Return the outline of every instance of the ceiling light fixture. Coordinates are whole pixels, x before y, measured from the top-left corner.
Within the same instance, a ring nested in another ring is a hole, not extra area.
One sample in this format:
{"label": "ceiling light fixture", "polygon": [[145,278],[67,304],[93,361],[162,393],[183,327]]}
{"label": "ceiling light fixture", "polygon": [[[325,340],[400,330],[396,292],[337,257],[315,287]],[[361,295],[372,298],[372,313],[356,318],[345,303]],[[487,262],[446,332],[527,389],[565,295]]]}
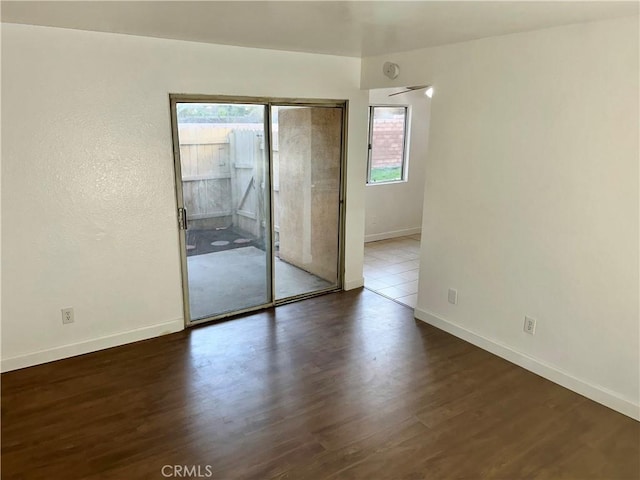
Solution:
{"label": "ceiling light fixture", "polygon": [[434,91],[433,87],[431,86],[430,86],[426,89],[425,94],[428,98],[432,98]]}

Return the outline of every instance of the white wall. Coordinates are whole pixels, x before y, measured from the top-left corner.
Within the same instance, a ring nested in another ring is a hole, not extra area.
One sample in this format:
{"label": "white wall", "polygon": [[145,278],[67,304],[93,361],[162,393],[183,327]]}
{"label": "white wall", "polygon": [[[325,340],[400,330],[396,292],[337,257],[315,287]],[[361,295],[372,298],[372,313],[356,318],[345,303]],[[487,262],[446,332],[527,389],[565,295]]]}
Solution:
{"label": "white wall", "polygon": [[[359,90],[360,59],[253,49],[41,27],[2,24],[2,288],[2,368],[6,370],[182,329],[183,317],[168,93],[186,93],[345,99],[350,101],[347,183],[346,287],[362,286],[363,222],[367,93]],[[60,308],[74,306],[76,324],[62,326]]]}
{"label": "white wall", "polygon": [[[363,88],[424,83],[434,83],[423,225],[417,317],[434,324],[633,417],[639,418],[639,140],[639,77],[638,18],[626,18],[523,33],[363,60]],[[381,65],[386,59],[399,63],[402,72],[394,83],[381,76]],[[535,337],[522,332],[525,314],[538,320]],[[447,288],[459,289],[459,305],[447,304]]]}
{"label": "white wall", "polygon": [[429,125],[430,99],[424,95],[424,90],[389,97],[389,93],[396,93],[399,89],[375,89],[370,91],[369,99],[370,105],[404,105],[410,107],[410,123],[408,157],[408,174],[406,182],[371,185],[366,187],[365,208],[365,241],[373,241],[405,235],[420,233],[422,218],[422,206],[424,190],[426,157]]}

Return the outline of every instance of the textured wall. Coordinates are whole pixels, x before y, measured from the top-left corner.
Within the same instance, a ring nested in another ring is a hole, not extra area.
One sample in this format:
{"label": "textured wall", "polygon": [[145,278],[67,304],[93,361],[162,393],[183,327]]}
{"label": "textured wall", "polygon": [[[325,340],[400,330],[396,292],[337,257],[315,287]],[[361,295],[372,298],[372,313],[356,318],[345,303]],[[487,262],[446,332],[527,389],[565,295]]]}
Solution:
{"label": "textured wall", "polygon": [[[359,59],[253,49],[33,26],[2,24],[2,38],[2,368],[9,369],[96,349],[183,328],[183,316],[169,103],[169,93],[188,93],[310,98],[341,98],[350,100],[349,172],[348,215],[346,266],[347,285],[353,288],[362,284],[363,230],[362,208],[364,192],[366,125],[366,93],[359,90]],[[60,308],[74,306],[76,323],[62,326]]]}
{"label": "textured wall", "polygon": [[[363,60],[363,86],[389,86],[379,69],[384,59],[397,62],[403,70],[398,83],[434,85],[425,192],[418,315],[426,319],[438,318],[454,332],[474,339],[551,378],[622,411],[639,416],[640,387],[639,252],[639,39],[638,16],[548,29]],[[538,319],[535,336],[522,332],[525,314]],[[447,302],[447,289],[458,288],[458,305]]]}

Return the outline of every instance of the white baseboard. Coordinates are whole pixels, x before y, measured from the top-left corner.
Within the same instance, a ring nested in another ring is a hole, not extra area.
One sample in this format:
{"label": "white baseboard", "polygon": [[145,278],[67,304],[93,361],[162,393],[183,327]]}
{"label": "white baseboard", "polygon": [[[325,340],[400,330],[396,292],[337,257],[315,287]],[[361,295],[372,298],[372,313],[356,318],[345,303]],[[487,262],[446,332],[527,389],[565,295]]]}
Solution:
{"label": "white baseboard", "polygon": [[414,228],[405,229],[375,234],[365,235],[365,243],[382,240],[410,235],[421,234],[421,227]]}
{"label": "white baseboard", "polygon": [[517,351],[506,345],[473,332],[458,325],[452,323],[432,313],[422,309],[415,309],[415,318],[416,318],[466,341],[564,387],[632,418],[640,421],[640,405],[604,387],[577,378],[570,374],[540,360]]}
{"label": "white baseboard", "polygon": [[180,331],[184,329],[184,320],[181,318],[168,322],[102,337],[86,341],[62,346],[18,356],[10,358],[2,359],[0,369],[2,372],[6,372],[84,354],[93,352],[104,349],[122,345],[163,335]]}
{"label": "white baseboard", "polygon": [[343,289],[346,291],[355,289],[360,288],[364,286],[364,277],[360,277],[359,279],[351,280],[345,280]]}

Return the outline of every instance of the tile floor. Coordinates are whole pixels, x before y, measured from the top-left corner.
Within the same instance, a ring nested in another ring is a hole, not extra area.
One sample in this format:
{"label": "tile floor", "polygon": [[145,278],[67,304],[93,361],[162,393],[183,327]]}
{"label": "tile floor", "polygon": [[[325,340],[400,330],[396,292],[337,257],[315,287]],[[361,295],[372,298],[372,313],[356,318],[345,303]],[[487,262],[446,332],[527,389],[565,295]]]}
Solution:
{"label": "tile floor", "polygon": [[418,287],[418,277],[420,246],[420,234],[367,243],[365,245],[364,269],[365,287],[375,292],[397,301],[412,308],[416,306]]}

